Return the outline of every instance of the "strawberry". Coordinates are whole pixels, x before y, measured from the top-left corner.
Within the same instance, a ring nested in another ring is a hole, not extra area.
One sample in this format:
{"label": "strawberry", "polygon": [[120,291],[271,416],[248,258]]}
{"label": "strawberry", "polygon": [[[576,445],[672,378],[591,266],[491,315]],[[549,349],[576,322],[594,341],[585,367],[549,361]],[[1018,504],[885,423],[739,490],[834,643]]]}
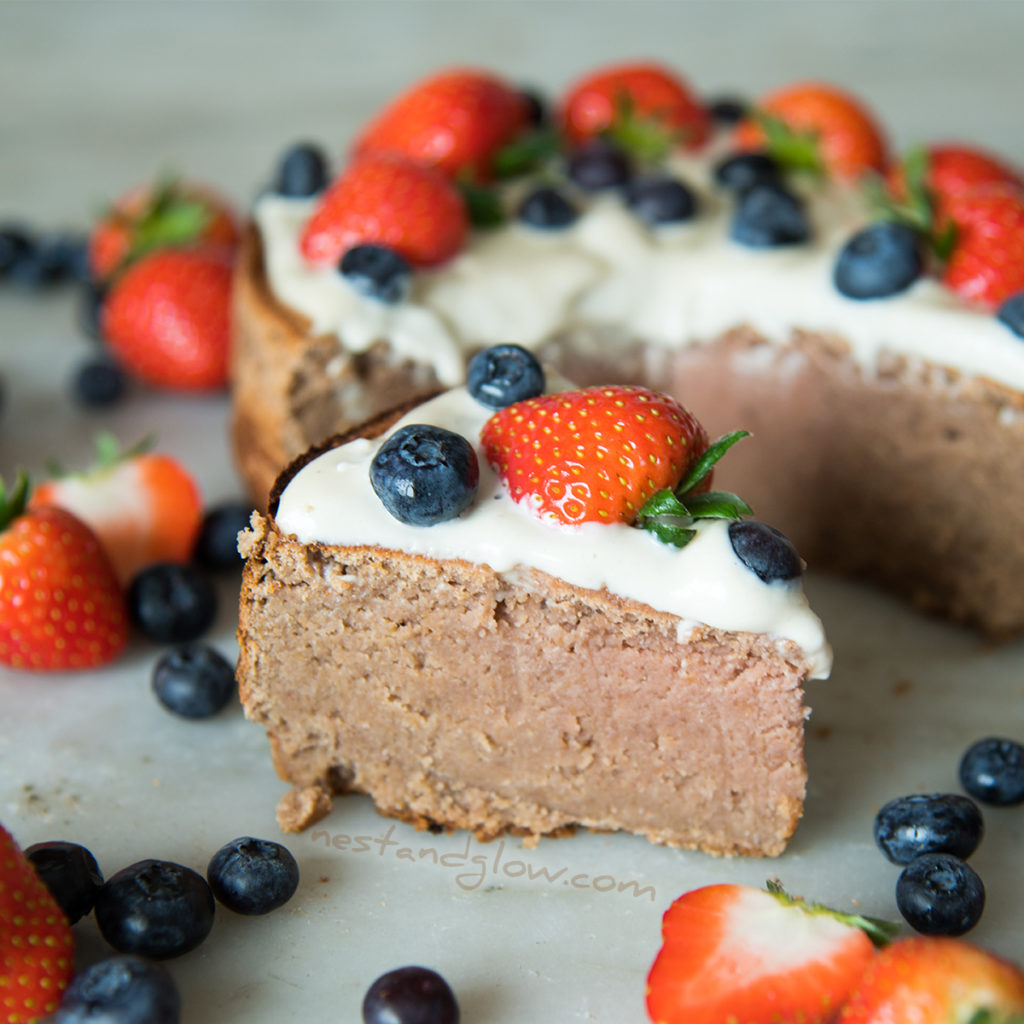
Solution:
{"label": "strawberry", "polygon": [[522,94],[495,75],[475,69],[451,69],[432,76],[416,84],[396,99],[361,132],[354,146],[354,154],[387,153],[400,155],[422,165],[435,167],[451,176],[487,177],[496,152],[520,133],[528,122],[528,105]]}
{"label": "strawberry", "polygon": [[73,937],[69,923],[55,900],[9,833],[0,824],[0,1020],[5,1024],[28,1024],[42,1019],[55,1011],[73,972]]}
{"label": "strawberry", "polygon": [[868,966],[838,1016],[839,1024],[961,1024],[966,1021],[981,1024],[1019,1024],[1024,1018],[1024,973],[1020,968],[961,939],[916,936],[898,941],[882,951]]}
{"label": "strawberry", "polygon": [[785,167],[816,170],[842,180],[858,179],[871,171],[882,171],[886,161],[886,142],[871,112],[855,97],[832,85],[816,82],[802,82],[769,93],[756,102],[753,116],[741,122],[736,129],[735,140],[742,149],[766,149]]}
{"label": "strawberry", "polygon": [[23,669],[56,670],[96,667],[114,660],[127,644],[128,624],[124,598],[106,551],[90,528],[66,510],[46,505],[26,510],[28,479],[21,473],[10,496],[0,482],[0,664]]}
{"label": "strawberry", "polygon": [[354,161],[328,188],[305,228],[300,241],[301,252],[314,265],[334,265],[345,251],[356,245],[370,243],[390,247],[414,266],[432,266],[450,259],[462,246],[467,228],[466,208],[460,193],[441,172],[390,154],[369,154]]}
{"label": "strawberry", "polygon": [[674,488],[708,446],[707,436],[698,421],[671,398],[637,386],[606,386],[530,398],[500,409],[483,425],[481,437],[486,457],[517,502],[528,501],[535,512],[568,524],[588,522],[634,522],[646,500],[663,489]]}
{"label": "strawberry", "polygon": [[191,474],[169,455],[150,452],[145,442],[122,453],[113,435],[103,434],[97,440],[99,455],[97,465],[85,472],[61,476],[36,487],[28,506],[57,505],[75,514],[95,532],[107,551],[121,584],[126,586],[141,569],[158,562],[184,563],[190,560],[202,524],[203,506],[198,488]]}
{"label": "strawberry", "polygon": [[201,244],[233,250],[239,239],[238,221],[234,210],[227,201],[205,185],[165,178],[155,184],[136,187],[115,200],[95,224],[88,239],[88,262],[93,278],[106,280],[133,260],[155,248]]}
{"label": "strawberry", "polygon": [[736,884],[712,885],[686,893],[673,903],[662,919],[663,944],[648,975],[647,1011],[654,1024],[724,1024],[730,1020],[747,1024],[824,1024],[830,1020],[876,954],[869,933],[881,942],[892,930],[881,922],[835,912],[788,896],[773,882],[766,891]]}
{"label": "strawberry", "polygon": [[223,389],[227,382],[230,333],[231,264],[222,251],[207,249],[157,249],[131,264],[113,283],[103,303],[100,315],[102,332],[118,362],[131,373],[154,387],[184,391]]}
{"label": "strawberry", "polygon": [[1024,290],[1024,191],[1006,184],[980,187],[948,198],[945,208],[955,229],[952,247],[943,274],[944,283],[964,298],[987,308],[994,309],[1013,294]]}
{"label": "strawberry", "polygon": [[677,143],[692,149],[702,145],[711,133],[712,122],[708,112],[681,77],[658,64],[643,62],[605,67],[578,80],[571,86],[561,104],[561,118],[565,134],[572,143],[579,143],[593,136],[608,133],[627,149],[643,157],[657,158]]}

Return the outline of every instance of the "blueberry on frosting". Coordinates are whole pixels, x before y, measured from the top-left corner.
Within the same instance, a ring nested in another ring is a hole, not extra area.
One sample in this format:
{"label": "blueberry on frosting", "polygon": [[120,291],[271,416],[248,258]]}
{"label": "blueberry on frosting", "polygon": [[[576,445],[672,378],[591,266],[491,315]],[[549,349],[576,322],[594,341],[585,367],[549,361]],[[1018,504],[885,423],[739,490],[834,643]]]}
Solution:
{"label": "blueberry on frosting", "polygon": [[639,219],[652,226],[682,222],[692,219],[697,211],[697,201],[692,190],[679,180],[669,176],[659,175],[637,178],[630,182],[624,190],[624,198],[627,206]]}
{"label": "blueberry on frosting", "polygon": [[352,247],[343,254],[339,264],[339,271],[354,289],[366,296],[387,304],[395,304],[403,300],[408,293],[412,275],[411,266],[402,255],[387,246],[365,244]]}
{"label": "blueberry on frosting", "polygon": [[856,233],[839,252],[833,273],[834,285],[840,293],[850,298],[862,300],[887,297],[905,291],[923,273],[924,265],[917,232],[904,224],[882,221],[871,225]]}
{"label": "blueberry on frosting", "polygon": [[756,520],[744,520],[731,523],[729,527],[729,538],[733,549],[738,558],[766,584],[778,580],[790,580],[799,577],[803,571],[803,562],[793,543],[774,527]]}
{"label": "blueberry on frosting", "polygon": [[479,402],[491,409],[500,409],[520,401],[534,397],[543,393],[545,382],[544,372],[537,358],[525,348],[512,344],[491,346],[477,353],[470,361],[467,376],[467,387],[470,394]]}
{"label": "blueberry on frosting", "polygon": [[526,196],[519,208],[518,215],[523,222],[535,228],[548,229],[557,229],[567,227],[576,221],[579,212],[562,192],[552,186],[540,186]]}
{"label": "blueberry on frosting", "polygon": [[731,236],[734,241],[752,248],[769,248],[802,243],[809,239],[810,227],[804,205],[798,197],[778,183],[760,182],[740,193],[731,227]]}

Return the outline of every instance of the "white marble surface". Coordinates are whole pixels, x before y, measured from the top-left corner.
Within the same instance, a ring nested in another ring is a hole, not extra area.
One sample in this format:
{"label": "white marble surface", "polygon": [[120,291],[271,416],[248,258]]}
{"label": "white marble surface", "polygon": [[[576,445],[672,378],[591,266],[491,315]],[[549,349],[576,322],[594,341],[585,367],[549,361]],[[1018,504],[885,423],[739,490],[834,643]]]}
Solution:
{"label": "white marble surface", "polygon": [[[597,62],[637,55],[657,56],[682,70],[706,93],[735,90],[748,94],[798,77],[825,76],[859,90],[879,109],[899,145],[938,137],[972,139],[1024,162],[1019,110],[1024,3],[953,2],[465,3],[40,3],[0,3],[0,220],[20,216],[39,228],[81,225],[104,199],[168,166],[216,183],[243,204],[257,191],[282,145],[299,137],[319,139],[337,153],[364,116],[406,82],[446,62],[481,62],[553,91]],[[814,577],[808,587],[833,636],[838,662],[833,680],[811,686],[808,754],[812,778],[804,820],[789,851],[776,862],[728,861],[653,847],[629,836],[582,835],[526,850],[515,840],[481,846],[461,835],[431,836],[379,818],[362,798],[345,798],[318,831],[287,839],[303,870],[303,884],[290,906],[263,920],[221,914],[207,943],[169,966],[182,986],[188,1024],[358,1019],[362,993],[378,972],[416,961],[441,969],[458,992],[467,1024],[642,1021],[643,976],[657,947],[660,915],[674,896],[695,885],[730,879],[759,884],[769,875],[814,898],[893,918],[896,870],[873,848],[872,817],[883,801],[901,793],[955,789],[958,755],[974,738],[995,732],[1023,736],[1024,646],[990,649],[970,634],[927,622],[870,591]],[[90,845],[107,874],[147,855],[179,860],[201,870],[218,845],[240,834],[277,836],[272,808],[284,789],[271,770],[264,737],[234,709],[214,721],[190,725],[164,714],[148,692],[155,650],[139,643],[110,671],[68,678],[0,673],[0,818],[24,843],[65,837]],[[85,459],[95,429],[108,426],[128,442],[150,430],[193,468],[211,502],[238,493],[224,438],[225,401],[138,394],[115,413],[89,416],[65,401],[66,376],[87,348],[75,332],[68,293],[39,298],[0,290],[0,366],[11,391],[0,425],[0,472],[8,478],[17,464],[37,469],[53,454],[73,465]],[[987,811],[988,835],[973,861],[989,887],[989,904],[974,939],[1024,960],[1019,874],[1024,810]],[[232,651],[233,587],[227,583],[215,642]],[[99,956],[104,947],[90,918],[77,927],[83,961]],[[367,836],[365,852],[325,845],[325,838]]]}

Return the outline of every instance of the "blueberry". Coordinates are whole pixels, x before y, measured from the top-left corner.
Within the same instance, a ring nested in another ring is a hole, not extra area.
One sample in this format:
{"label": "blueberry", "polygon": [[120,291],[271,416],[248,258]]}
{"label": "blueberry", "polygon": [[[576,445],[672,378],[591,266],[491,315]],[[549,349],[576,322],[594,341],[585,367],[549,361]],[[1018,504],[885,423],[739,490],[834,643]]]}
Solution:
{"label": "blueberry", "polygon": [[326,186],[328,178],[327,161],[321,148],[314,144],[302,142],[292,145],[282,156],[278,164],[273,184],[274,191],[280,195],[290,197],[309,197],[321,192]]}
{"label": "blueberry", "polygon": [[562,192],[550,186],[540,186],[526,196],[519,207],[518,216],[525,223],[535,228],[548,229],[558,229],[570,226],[578,218],[578,211]]}
{"label": "blueberry", "polygon": [[1016,293],[1005,300],[999,307],[997,311],[997,319],[1008,327],[1015,334],[1024,338],[1024,291]]}
{"label": "blueberry", "polygon": [[198,873],[182,865],[166,861],[147,859],[126,867],[107,880],[98,893],[95,906],[95,916],[101,932],[108,943],[121,953],[136,954],[154,959],[165,959],[181,955],[195,948],[208,936],[214,921],[215,903],[209,885]]}
{"label": "blueberry", "polygon": [[926,853],[918,857],[902,870],[896,884],[896,902],[900,912],[911,927],[924,934],[955,936],[964,934],[976,925],[982,914],[985,903],[985,890],[981,879],[971,867],[961,859],[949,853]]}
{"label": "blueberry", "polygon": [[412,278],[412,268],[406,259],[390,247],[372,244],[353,246],[342,255],[339,265],[339,271],[352,287],[361,294],[387,304],[396,304],[407,296]]}
{"label": "blueberry", "polygon": [[145,636],[156,642],[169,644],[186,643],[200,637],[215,621],[217,610],[216,594],[208,579],[194,567],[167,563],[159,563],[142,570],[130,583],[127,596],[131,618]]}
{"label": "blueberry", "polygon": [[748,101],[736,96],[726,95],[718,97],[714,97],[708,100],[706,106],[711,117],[716,123],[724,125],[734,125],[745,118],[748,114],[750,105]]}
{"label": "blueberry", "polygon": [[102,319],[102,312],[108,289],[108,285],[104,282],[90,281],[83,284],[79,296],[76,312],[76,318],[78,325],[87,336],[96,340],[103,340]]}
{"label": "blueberry", "polygon": [[362,1009],[363,1024],[458,1024],[461,1016],[455,996],[447,982],[435,971],[420,966],[407,966],[390,971],[376,979],[365,994]]}
{"label": "blueberry", "polygon": [[129,382],[127,374],[117,363],[107,356],[99,356],[87,360],[78,366],[72,378],[72,396],[76,403],[87,408],[108,408],[120,402],[127,393]]}
{"label": "blueberry", "polygon": [[976,804],[969,798],[955,794],[916,794],[891,800],[879,811],[874,824],[875,842],[892,863],[907,864],[923,853],[944,852],[966,860],[976,850],[985,831],[981,813]]}
{"label": "blueberry", "polygon": [[1015,805],[1024,802],[1024,745],[1010,739],[990,737],[975,742],[964,754],[959,765],[960,782],[969,794],[984,803],[997,806]]}
{"label": "blueberry", "polygon": [[715,165],[713,173],[715,182],[721,187],[738,192],[746,191],[755,185],[764,183],[777,184],[781,182],[781,170],[777,162],[768,153],[758,152],[745,152],[728,157],[720,161]]}
{"label": "blueberry", "polygon": [[247,915],[262,915],[277,909],[291,899],[299,885],[299,868],[292,854],[281,844],[267,840],[244,837],[233,840],[218,850],[209,863],[207,877],[211,890],[218,901],[237,913]]}
{"label": "blueberry", "polygon": [[46,235],[36,239],[30,250],[22,255],[10,269],[9,276],[12,282],[30,289],[39,289],[63,283],[73,278],[80,278],[83,273],[85,244],[79,236],[62,233]]}
{"label": "blueberry", "polygon": [[803,562],[793,543],[774,527],[756,520],[745,520],[730,523],[729,538],[734,552],[741,561],[764,582],[769,583],[776,580],[789,580],[799,577],[803,571]]}
{"label": "blueberry", "polygon": [[238,534],[248,527],[253,505],[242,501],[229,501],[207,509],[204,515],[194,554],[197,561],[206,568],[217,570],[237,568],[242,564],[237,545]]}
{"label": "blueberry", "polygon": [[98,890],[103,883],[103,878],[95,858],[88,849],[80,845],[64,841],[50,841],[35,844],[27,848],[24,853],[72,925],[92,910]]}
{"label": "blueberry", "polygon": [[534,354],[517,344],[494,345],[475,354],[469,364],[467,376],[467,387],[470,393],[478,402],[492,409],[500,409],[517,402],[543,394],[546,379],[541,365]]}
{"label": "blueberry", "polygon": [[370,474],[371,485],[389,513],[401,522],[412,525],[427,526],[457,517],[470,505],[475,495],[479,478],[479,467],[475,450],[468,440],[460,435],[437,426],[414,424],[398,430],[383,444],[371,463]]}
{"label": "blueberry", "polygon": [[20,224],[2,224],[0,228],[0,281],[9,278],[22,261],[31,257],[35,247],[35,240],[31,232]]}
{"label": "blueberry", "polygon": [[567,167],[568,177],[580,188],[589,192],[619,187],[626,184],[631,179],[632,169],[629,158],[623,150],[606,140],[598,138],[580,145],[569,156]]}
{"label": "blueberry", "polygon": [[181,1024],[181,1002],[177,984],[164,966],[134,956],[115,956],[91,965],[72,980],[53,1019],[54,1024]]}
{"label": "blueberry", "polygon": [[730,234],[734,241],[752,248],[767,248],[798,244],[807,240],[810,235],[810,228],[804,206],[800,199],[781,185],[768,182],[759,182],[740,194],[732,222]]}
{"label": "blueberry", "polygon": [[833,272],[834,285],[840,293],[850,298],[861,300],[887,297],[904,291],[922,275],[924,265],[917,233],[906,225],[890,222],[879,222],[868,226],[854,235],[839,252]]}
{"label": "blueberry", "polygon": [[209,645],[194,643],[183,645],[166,652],[156,663],[152,676],[152,687],[160,703],[168,710],[184,718],[203,719],[217,714],[229,703],[237,691],[233,665]]}
{"label": "blueberry", "polygon": [[544,95],[536,89],[529,87],[524,87],[519,92],[526,109],[527,123],[534,127],[542,127],[548,122],[549,116],[548,104]]}
{"label": "blueberry", "polygon": [[694,217],[697,211],[697,202],[693,191],[680,181],[671,177],[659,175],[636,178],[625,187],[624,196],[626,204],[639,219],[652,226],[686,221]]}

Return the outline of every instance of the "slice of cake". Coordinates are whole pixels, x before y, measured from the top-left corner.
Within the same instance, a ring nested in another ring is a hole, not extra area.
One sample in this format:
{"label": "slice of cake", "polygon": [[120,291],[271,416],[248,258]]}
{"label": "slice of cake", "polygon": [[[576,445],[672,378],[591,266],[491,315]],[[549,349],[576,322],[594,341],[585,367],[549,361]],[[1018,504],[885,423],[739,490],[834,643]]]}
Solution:
{"label": "slice of cake", "polygon": [[[332,793],[368,792],[381,812],[427,827],[470,828],[477,836],[557,834],[575,825],[637,833],[660,843],[723,854],[778,855],[801,816],[805,784],[803,683],[828,674],[831,654],[801,588],[802,561],[784,537],[757,521],[736,518],[744,506],[735,496],[708,490],[711,466],[739,434],[710,446],[701,426],[671,400],[637,388],[596,388],[536,397],[544,378],[526,350],[507,347],[479,355],[469,382],[400,414],[386,415],[298,460],[280,479],[266,516],[256,514],[240,545],[247,560],[241,597],[239,683],[247,715],[267,728],[277,772],[295,787],[278,809],[283,829],[299,830],[330,810]],[[526,376],[532,397],[512,401],[507,381]]]}

